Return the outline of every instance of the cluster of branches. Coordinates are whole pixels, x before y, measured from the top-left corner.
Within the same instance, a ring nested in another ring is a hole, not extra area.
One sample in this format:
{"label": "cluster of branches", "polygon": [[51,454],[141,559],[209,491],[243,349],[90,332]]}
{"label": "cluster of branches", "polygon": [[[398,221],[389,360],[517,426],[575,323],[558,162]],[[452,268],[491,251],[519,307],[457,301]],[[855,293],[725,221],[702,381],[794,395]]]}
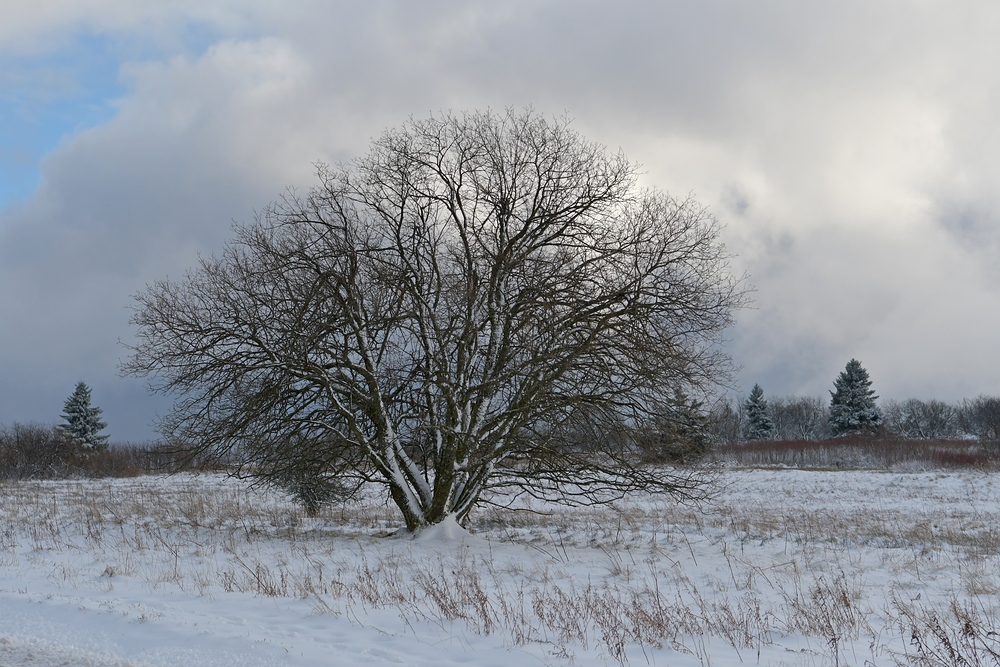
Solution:
{"label": "cluster of branches", "polygon": [[[319,167],[319,184],[303,197],[291,192],[238,232],[221,256],[205,260],[181,282],[158,282],[136,298],[137,344],[124,372],[151,378],[154,388],[177,397],[175,408],[162,425],[166,435],[236,459],[248,475],[291,489],[305,501],[352,493],[363,484],[381,484],[411,531],[453,515],[462,520],[490,489],[499,488],[571,501],[600,502],[640,488],[685,495],[698,493],[698,479],[644,464],[638,435],[658,420],[682,427],[687,408],[728,376],[728,359],[719,352],[720,335],[744,300],[743,282],[731,276],[716,222],[696,202],[638,188],[635,165],[574,133],[566,121],[510,111],[435,116],[383,134],[364,157],[337,167]],[[592,439],[580,448],[577,436],[587,433],[618,433],[621,437]]]}

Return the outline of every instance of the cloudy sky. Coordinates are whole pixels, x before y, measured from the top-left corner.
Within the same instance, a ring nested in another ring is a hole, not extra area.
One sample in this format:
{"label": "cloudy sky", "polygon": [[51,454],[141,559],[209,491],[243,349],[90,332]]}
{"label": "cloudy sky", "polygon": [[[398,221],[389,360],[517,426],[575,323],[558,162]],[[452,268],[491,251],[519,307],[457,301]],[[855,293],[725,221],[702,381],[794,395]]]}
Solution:
{"label": "cloudy sky", "polygon": [[741,392],[759,381],[768,395],[824,394],[850,357],[861,359],[883,398],[959,398],[1000,391],[1000,16],[998,3],[931,0],[737,1],[444,0],[359,2],[242,0],[36,0],[0,8],[0,422],[55,422],[77,380],[89,382],[115,440],[153,438],[152,422],[169,404],[147,394],[143,380],[118,378],[118,362],[127,355],[131,296],[155,279],[181,276],[197,257],[220,249],[234,220],[246,220],[287,186],[310,186],[314,163],[358,156],[381,129],[433,111],[515,106],[573,117],[575,129],[642,164],[647,182],[679,195],[694,194],[726,226],[725,241],[756,288],[754,309],[742,312],[729,337]]}

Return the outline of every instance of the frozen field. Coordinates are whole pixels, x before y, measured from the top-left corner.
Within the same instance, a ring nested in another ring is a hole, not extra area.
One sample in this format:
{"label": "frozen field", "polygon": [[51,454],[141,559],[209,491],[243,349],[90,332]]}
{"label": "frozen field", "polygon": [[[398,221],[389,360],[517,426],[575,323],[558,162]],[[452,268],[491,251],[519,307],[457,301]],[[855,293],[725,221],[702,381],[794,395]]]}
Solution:
{"label": "frozen field", "polygon": [[697,509],[645,496],[604,509],[549,509],[548,515],[486,508],[474,516],[471,537],[440,529],[416,539],[381,537],[398,527],[393,509],[377,503],[337,506],[312,520],[280,496],[248,491],[238,482],[217,476],[152,477],[102,481],[0,483],[0,665],[517,665],[792,665],[997,664],[1000,588],[1000,487],[993,474],[969,472],[903,474],[782,470],[732,470],[722,473],[714,501]]}

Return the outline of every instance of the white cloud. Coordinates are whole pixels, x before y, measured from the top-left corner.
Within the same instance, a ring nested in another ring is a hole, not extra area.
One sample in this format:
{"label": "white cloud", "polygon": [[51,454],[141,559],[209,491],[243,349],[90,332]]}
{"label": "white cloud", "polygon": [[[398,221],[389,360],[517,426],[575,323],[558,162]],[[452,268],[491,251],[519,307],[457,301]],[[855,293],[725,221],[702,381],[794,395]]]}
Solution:
{"label": "white cloud", "polygon": [[[794,2],[734,3],[472,2],[301,3],[281,5],[220,0],[145,4],[122,0],[20,4],[0,28],[0,55],[55,52],[79,33],[155,43],[138,61],[122,62],[122,79],[128,90],[113,121],[67,139],[43,164],[43,185],[31,202],[0,214],[0,367],[8,380],[0,391],[0,422],[55,415],[74,382],[82,378],[115,396],[108,421],[130,424],[124,434],[143,433],[151,404],[138,402],[136,386],[114,379],[119,337],[128,338],[127,297],[151,279],[180,273],[200,251],[216,250],[227,236],[231,219],[244,220],[288,185],[310,185],[313,162],[356,156],[382,128],[435,110],[531,105],[546,113],[570,113],[580,131],[645,165],[647,181],[681,195],[691,190],[727,224],[726,239],[757,287],[757,309],[741,316],[731,347],[747,387],[759,380],[770,394],[823,392],[851,356],[864,361],[883,396],[957,396],[1000,391],[1000,361],[988,336],[1000,323],[995,253],[1000,246],[1000,132],[993,116],[1000,100],[998,11],[981,3],[844,2],[818,6]],[[206,27],[208,47],[192,50],[184,34],[194,26]]]}

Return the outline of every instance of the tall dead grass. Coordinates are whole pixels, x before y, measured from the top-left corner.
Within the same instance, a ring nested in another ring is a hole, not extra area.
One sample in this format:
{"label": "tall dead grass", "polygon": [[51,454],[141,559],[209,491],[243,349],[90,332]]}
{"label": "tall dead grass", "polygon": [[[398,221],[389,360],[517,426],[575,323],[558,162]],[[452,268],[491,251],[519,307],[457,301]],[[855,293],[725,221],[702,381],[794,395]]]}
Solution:
{"label": "tall dead grass", "polygon": [[905,648],[894,655],[898,665],[921,667],[994,667],[1000,664],[1000,631],[995,614],[976,608],[972,603],[952,599],[945,610],[910,604],[894,599],[893,604],[901,630],[904,634],[908,633],[908,641]]}
{"label": "tall dead grass", "polygon": [[993,450],[973,440],[947,440],[872,438],[855,437],[816,441],[764,441],[722,445],[713,450],[711,459],[739,466],[779,466],[799,468],[900,470],[970,469],[995,469],[1000,467],[1000,459]]}

